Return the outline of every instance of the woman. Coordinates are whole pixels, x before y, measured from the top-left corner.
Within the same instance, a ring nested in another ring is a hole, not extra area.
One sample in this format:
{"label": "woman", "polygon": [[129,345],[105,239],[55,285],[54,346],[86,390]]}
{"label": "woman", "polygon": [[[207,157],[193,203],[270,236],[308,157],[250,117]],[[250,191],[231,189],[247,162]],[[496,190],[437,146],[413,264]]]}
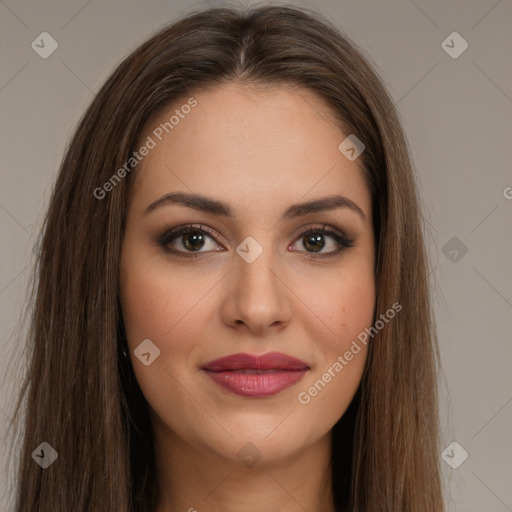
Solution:
{"label": "woman", "polygon": [[246,9],[217,8],[191,14],[153,36],[124,60],[100,90],[76,130],[61,167],[46,218],[35,285],[30,364],[18,411],[27,407],[16,510],[135,511],[228,510],[440,512],[444,510],[440,480],[436,385],[437,347],[429,297],[426,260],[418,198],[408,148],[391,100],[374,71],[351,42],[317,14],[289,6]]}

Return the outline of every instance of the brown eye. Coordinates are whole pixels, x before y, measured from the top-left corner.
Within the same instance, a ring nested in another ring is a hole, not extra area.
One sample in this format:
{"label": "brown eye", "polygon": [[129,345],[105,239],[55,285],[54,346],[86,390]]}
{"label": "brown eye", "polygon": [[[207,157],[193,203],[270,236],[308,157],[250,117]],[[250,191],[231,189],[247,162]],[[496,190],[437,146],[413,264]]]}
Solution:
{"label": "brown eye", "polygon": [[[306,251],[298,251],[301,252],[305,252],[313,257],[325,257],[334,256],[339,254],[348,248],[353,247],[353,240],[350,240],[340,232],[329,229],[322,225],[323,226],[313,227],[308,229],[301,234],[299,240]],[[323,251],[325,247],[327,250]]]}
{"label": "brown eye", "polygon": [[[158,241],[165,251],[184,257],[192,257],[197,256],[210,250],[221,250],[223,249],[220,245],[216,243],[212,235],[203,227],[199,227],[189,225],[181,226],[168,230],[160,237]],[[208,250],[200,250],[206,247]]]}
{"label": "brown eye", "polygon": [[198,251],[204,246],[205,242],[203,233],[196,231],[187,232],[182,235],[182,244],[185,249],[192,251]]}
{"label": "brown eye", "polygon": [[304,236],[302,240],[305,247],[313,252],[318,252],[322,250],[325,245],[325,241],[323,240],[324,234],[308,234]]}

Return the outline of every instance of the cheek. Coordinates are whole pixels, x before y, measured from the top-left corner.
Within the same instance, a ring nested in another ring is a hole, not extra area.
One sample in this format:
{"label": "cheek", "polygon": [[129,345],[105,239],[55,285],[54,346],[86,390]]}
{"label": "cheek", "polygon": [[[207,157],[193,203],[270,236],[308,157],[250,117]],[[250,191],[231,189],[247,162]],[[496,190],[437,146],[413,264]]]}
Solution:
{"label": "cheek", "polygon": [[[162,266],[161,260],[129,258],[123,266],[127,271],[122,271],[121,284],[121,297],[124,321],[129,345],[131,350],[135,349],[136,344],[146,338],[153,340],[157,345],[163,345],[172,339],[174,349],[179,350],[187,345],[188,341],[194,338],[199,324],[197,320],[205,314],[204,307],[200,299],[205,296],[214,283],[214,279],[207,276],[192,280],[182,273]],[[185,337],[176,334],[186,332]]]}
{"label": "cheek", "polygon": [[[206,277],[192,281],[174,268],[172,272],[154,258],[141,257],[134,251],[127,254],[121,268],[121,299],[126,336],[135,375],[143,393],[153,409],[172,426],[178,429],[173,417],[168,417],[170,410],[190,411],[190,396],[182,386],[186,382],[192,367],[189,363],[197,346],[197,341],[201,335],[201,325],[208,321],[205,306],[199,299],[206,295],[215,281]],[[160,350],[158,357],[147,366],[140,362],[134,352],[142,341],[148,339]]]}
{"label": "cheek", "polygon": [[346,268],[336,279],[324,281],[321,292],[312,297],[308,306],[318,314],[321,323],[315,322],[316,326],[324,333],[320,337],[318,331],[314,334],[309,321],[309,338],[319,340],[316,344],[316,359],[318,363],[309,377],[300,387],[297,398],[299,404],[311,413],[311,428],[315,429],[334,424],[344,412],[350,403],[360,383],[367,357],[368,345],[371,341],[365,330],[372,326],[375,306],[375,280],[371,265],[357,269],[353,267],[349,273]]}
{"label": "cheek", "polygon": [[[358,335],[372,324],[375,312],[376,294],[375,280],[372,267],[350,271],[346,270],[328,280],[317,281],[320,285],[316,294],[309,294],[307,306],[316,314],[321,321],[319,326],[318,321],[309,323],[311,327],[314,325],[321,328],[324,334],[322,343],[324,352],[331,354],[345,349]],[[318,338],[311,332],[313,339]],[[316,289],[313,285],[310,289]],[[307,330],[307,325],[303,326]]]}
{"label": "cheek", "polygon": [[375,302],[375,286],[373,276],[356,276],[353,278],[347,278],[342,283],[337,285],[337,299],[337,307],[333,307],[331,311],[331,316],[335,332],[340,334],[339,339],[345,341],[355,339],[363,330],[371,325],[374,316]]}

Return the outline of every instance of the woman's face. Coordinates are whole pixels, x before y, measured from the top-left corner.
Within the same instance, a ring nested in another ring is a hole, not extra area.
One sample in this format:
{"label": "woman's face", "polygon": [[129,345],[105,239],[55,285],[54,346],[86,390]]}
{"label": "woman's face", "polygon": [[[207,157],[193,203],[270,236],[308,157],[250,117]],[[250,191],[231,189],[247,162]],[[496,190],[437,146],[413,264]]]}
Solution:
{"label": "woman's face", "polygon": [[[326,436],[350,404],[361,379],[368,348],[356,338],[372,323],[375,305],[374,242],[370,194],[360,168],[360,159],[350,160],[337,147],[350,134],[341,132],[328,108],[312,92],[284,87],[264,91],[231,84],[209,89],[183,101],[161,114],[140,140],[151,148],[133,172],[137,174],[130,202],[123,247],[120,278],[122,306],[130,354],[137,380],[148,402],[157,436],[247,465],[251,458],[262,464],[298,454]],[[171,228],[186,227],[182,233],[168,234]],[[345,197],[336,201],[320,201],[337,196]],[[171,192],[180,196],[160,200]]]}

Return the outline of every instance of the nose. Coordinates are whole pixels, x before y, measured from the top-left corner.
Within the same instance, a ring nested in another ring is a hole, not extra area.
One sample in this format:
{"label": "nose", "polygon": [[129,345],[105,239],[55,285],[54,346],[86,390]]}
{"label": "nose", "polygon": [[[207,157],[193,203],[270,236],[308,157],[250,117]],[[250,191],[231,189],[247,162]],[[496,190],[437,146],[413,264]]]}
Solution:
{"label": "nose", "polygon": [[293,294],[287,285],[285,277],[274,259],[270,249],[266,249],[255,261],[249,263],[237,255],[235,257],[234,268],[230,273],[229,281],[221,311],[222,318],[225,324],[240,331],[249,331],[252,335],[264,337],[276,332],[289,324],[292,314],[292,300]]}

